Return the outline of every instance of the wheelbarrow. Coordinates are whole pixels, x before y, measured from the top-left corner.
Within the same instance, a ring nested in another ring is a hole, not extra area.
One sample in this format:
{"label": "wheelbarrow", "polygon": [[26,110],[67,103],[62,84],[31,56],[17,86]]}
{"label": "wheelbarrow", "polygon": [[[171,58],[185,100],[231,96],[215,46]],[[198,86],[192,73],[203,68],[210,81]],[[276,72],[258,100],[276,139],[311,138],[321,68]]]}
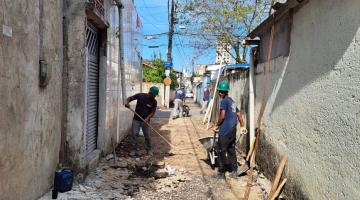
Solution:
{"label": "wheelbarrow", "polygon": [[[211,168],[214,169],[218,165],[219,161],[218,162],[219,156],[219,152],[220,152],[218,144],[218,136],[219,130],[214,130],[214,136],[212,137],[206,137],[199,139],[200,142],[204,147],[207,151],[207,158],[210,163]],[[236,145],[241,138],[245,135],[243,134],[236,140]],[[230,129],[228,130],[230,131],[234,129],[232,128],[236,128],[236,125]],[[247,170],[242,168],[241,171],[245,170]]]}
{"label": "wheelbarrow", "polygon": [[183,107],[183,116],[185,117],[189,117],[190,107],[184,104]]}
{"label": "wheelbarrow", "polygon": [[214,130],[214,136],[212,137],[206,137],[199,139],[200,142],[204,147],[207,151],[207,158],[210,163],[211,168],[214,169],[218,163],[218,152],[219,154],[218,147],[218,130]]}

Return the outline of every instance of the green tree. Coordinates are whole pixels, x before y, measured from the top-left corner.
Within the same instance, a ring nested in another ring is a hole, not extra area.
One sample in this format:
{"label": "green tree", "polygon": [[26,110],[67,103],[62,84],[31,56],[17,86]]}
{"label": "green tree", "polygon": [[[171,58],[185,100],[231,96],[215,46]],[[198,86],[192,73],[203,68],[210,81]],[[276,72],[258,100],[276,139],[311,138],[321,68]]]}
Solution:
{"label": "green tree", "polygon": [[270,8],[271,0],[178,0],[178,11],[181,24],[186,25],[186,30],[179,33],[185,36],[188,36],[191,41],[194,48],[198,49],[200,54],[203,54],[210,50],[213,51],[216,46],[218,41],[237,63],[245,62],[247,51],[246,46],[241,46],[241,40],[245,38],[256,25],[258,25],[267,14],[267,12]]}
{"label": "green tree", "polygon": [[[143,82],[162,83],[165,77],[165,70],[164,66],[163,66],[165,62],[162,58],[161,55],[158,55],[154,54],[152,59],[151,62],[151,63],[154,68],[144,68],[143,75]],[[175,89],[178,85],[177,80],[177,78],[173,70],[170,71],[170,77],[172,81],[171,88],[171,89]]]}

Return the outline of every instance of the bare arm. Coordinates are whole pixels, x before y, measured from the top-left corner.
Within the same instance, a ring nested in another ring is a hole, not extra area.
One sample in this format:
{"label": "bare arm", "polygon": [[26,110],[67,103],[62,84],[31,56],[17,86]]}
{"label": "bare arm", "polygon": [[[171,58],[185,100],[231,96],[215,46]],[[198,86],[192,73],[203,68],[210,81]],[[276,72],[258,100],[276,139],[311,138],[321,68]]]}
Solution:
{"label": "bare arm", "polygon": [[135,100],[135,97],[133,96],[131,96],[126,99],[125,107],[129,108],[130,107],[129,103],[134,100]]}
{"label": "bare arm", "polygon": [[220,112],[219,119],[216,125],[218,127],[224,122],[225,118],[225,110],[221,110]]}
{"label": "bare arm", "polygon": [[144,120],[147,122],[149,122],[150,119],[155,115],[155,111],[156,109],[152,111]]}
{"label": "bare arm", "polygon": [[239,112],[237,112],[237,117],[241,127],[244,127],[245,126],[243,118],[241,113]]}

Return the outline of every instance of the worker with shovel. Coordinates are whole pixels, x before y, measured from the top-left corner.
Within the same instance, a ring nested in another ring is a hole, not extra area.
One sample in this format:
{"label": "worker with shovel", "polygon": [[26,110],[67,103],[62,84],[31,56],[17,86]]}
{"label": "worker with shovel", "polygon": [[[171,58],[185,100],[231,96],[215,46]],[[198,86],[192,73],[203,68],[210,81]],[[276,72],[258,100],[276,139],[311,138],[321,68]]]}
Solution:
{"label": "worker with shovel", "polygon": [[157,86],[152,86],[148,93],[139,93],[127,98],[127,102],[125,103],[125,107],[130,108],[129,102],[137,100],[136,108],[135,109],[135,114],[132,123],[132,138],[133,148],[131,152],[130,151],[130,156],[135,156],[137,152],[137,137],[139,133],[141,127],[142,129],[145,139],[147,155],[151,156],[153,155],[151,142],[150,135],[150,128],[148,124],[150,120],[154,115],[157,107],[157,102],[155,99],[156,96],[158,96],[159,90]]}
{"label": "worker with shovel", "polygon": [[231,164],[231,178],[238,178],[237,169],[237,160],[235,146],[236,146],[236,142],[237,122],[239,122],[241,127],[241,134],[246,134],[247,132],[245,127],[244,121],[240,112],[232,98],[228,96],[229,87],[229,83],[226,81],[221,81],[218,86],[217,90],[221,98],[220,109],[220,116],[215,128],[219,130],[219,137],[218,141],[219,149],[219,168],[216,177],[220,179],[225,179],[225,165],[227,158]]}

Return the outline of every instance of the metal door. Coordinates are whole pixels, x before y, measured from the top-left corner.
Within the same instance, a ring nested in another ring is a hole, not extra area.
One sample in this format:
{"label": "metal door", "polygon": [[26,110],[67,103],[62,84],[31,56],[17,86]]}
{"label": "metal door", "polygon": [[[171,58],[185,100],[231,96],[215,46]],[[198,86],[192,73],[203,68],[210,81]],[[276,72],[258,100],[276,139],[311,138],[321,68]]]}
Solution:
{"label": "metal door", "polygon": [[85,108],[86,116],[86,153],[89,154],[93,152],[97,147],[98,123],[98,113],[99,91],[99,60],[98,56],[99,50],[99,34],[97,29],[88,23],[86,33],[86,50],[87,54],[86,63],[86,110]]}

